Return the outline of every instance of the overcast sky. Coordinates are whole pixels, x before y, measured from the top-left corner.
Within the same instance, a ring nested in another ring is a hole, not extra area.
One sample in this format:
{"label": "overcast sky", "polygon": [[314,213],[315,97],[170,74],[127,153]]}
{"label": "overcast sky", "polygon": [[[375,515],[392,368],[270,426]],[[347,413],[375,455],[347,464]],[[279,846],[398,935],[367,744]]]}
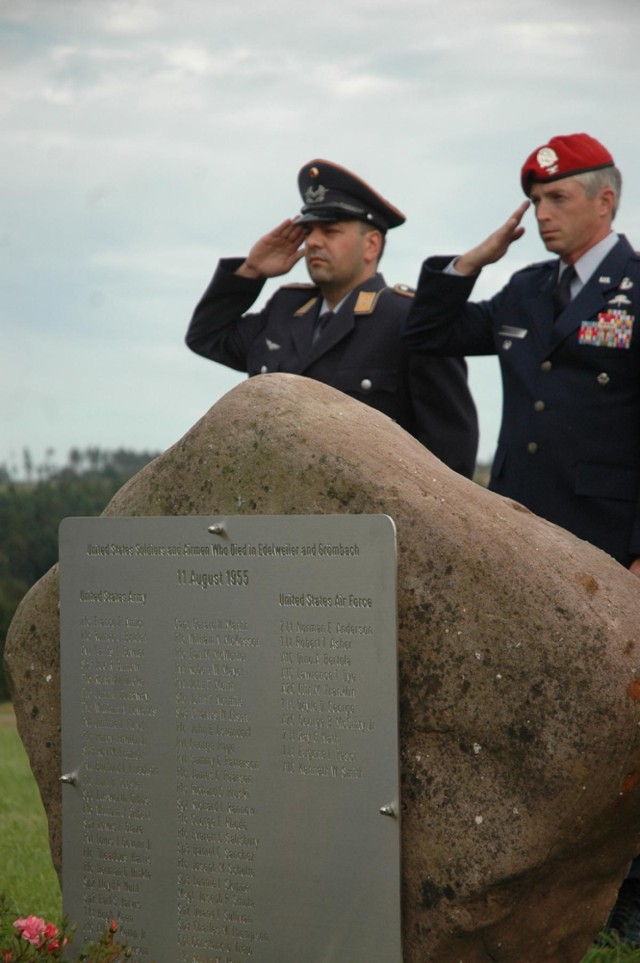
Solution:
{"label": "overcast sky", "polygon": [[[316,5],[286,0],[0,0],[0,326],[2,337],[0,463],[20,467],[25,446],[38,463],[51,448],[60,464],[74,446],[164,451],[244,376],[195,356],[183,345],[186,326],[219,256],[245,254],[253,240],[300,207],[296,173],[307,160],[322,156],[354,169],[407,214],[407,224],[391,233],[382,266],[387,282],[415,284],[421,260],[430,253],[460,253],[497,227],[520,202],[519,169],[528,154],[555,134],[587,130],[608,146],[626,178],[617,227],[640,246],[640,124],[638,118],[640,2],[634,0],[455,0],[326,0]],[[491,459],[500,418],[501,390],[496,359],[470,361],[472,386],[481,418],[480,458]],[[545,256],[529,212],[526,234],[501,263],[485,270],[475,290],[480,298],[496,291],[514,269]],[[305,281],[304,265],[298,265],[289,279]]]}

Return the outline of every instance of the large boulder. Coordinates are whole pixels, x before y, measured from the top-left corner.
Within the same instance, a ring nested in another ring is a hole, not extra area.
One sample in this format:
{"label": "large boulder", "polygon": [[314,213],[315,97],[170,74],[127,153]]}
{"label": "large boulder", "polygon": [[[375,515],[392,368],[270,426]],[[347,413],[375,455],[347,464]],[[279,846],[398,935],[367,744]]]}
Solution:
{"label": "large boulder", "polygon": [[[266,375],[249,380],[225,396],[178,442],[125,485],[106,508],[107,515],[387,513],[397,525],[403,872],[404,963],[578,962],[606,918],[628,864],[640,847],[640,594],[637,580],[605,554],[511,502],[455,474],[386,417],[321,384],[292,375]],[[19,727],[49,816],[51,846],[56,866],[60,866],[60,774],[58,579],[54,568],[30,591],[15,616],[6,643],[6,659]]]}

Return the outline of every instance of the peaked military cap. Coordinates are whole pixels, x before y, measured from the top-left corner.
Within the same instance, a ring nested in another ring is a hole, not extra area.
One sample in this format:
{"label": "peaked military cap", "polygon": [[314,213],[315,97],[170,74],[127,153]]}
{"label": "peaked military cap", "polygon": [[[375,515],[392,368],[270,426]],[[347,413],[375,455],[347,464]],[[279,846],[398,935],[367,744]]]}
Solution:
{"label": "peaked military cap", "polygon": [[533,151],[523,165],[521,173],[521,183],[525,194],[529,195],[533,182],[549,182],[586,172],[614,166],[614,160],[609,151],[596,139],[585,133],[555,136],[546,144]]}
{"label": "peaked military cap", "polygon": [[405,215],[370,187],[367,183],[345,168],[326,160],[316,159],[304,165],[298,174],[298,186],[304,203],[298,223],[317,221],[359,220],[370,224],[384,233],[389,229],[401,225],[406,220]]}

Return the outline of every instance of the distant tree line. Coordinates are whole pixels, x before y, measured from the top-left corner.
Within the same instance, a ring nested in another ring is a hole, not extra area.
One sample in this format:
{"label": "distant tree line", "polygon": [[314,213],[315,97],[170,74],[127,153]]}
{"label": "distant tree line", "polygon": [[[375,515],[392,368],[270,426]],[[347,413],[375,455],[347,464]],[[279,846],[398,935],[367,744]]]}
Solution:
{"label": "distant tree line", "polygon": [[[42,463],[36,465],[28,450],[23,451],[23,463],[18,481],[16,468],[0,464],[0,701],[9,698],[3,663],[6,634],[18,604],[30,588],[58,559],[58,527],[63,518],[73,516],[98,516],[121,486],[158,454],[120,449],[110,451],[95,447],[84,450],[71,449],[66,466],[55,466],[52,450],[48,450]],[[482,485],[487,483],[489,466],[478,465],[475,480]]]}
{"label": "distant tree line", "polygon": [[23,456],[22,480],[16,480],[16,471],[0,463],[0,702],[9,697],[3,662],[6,635],[17,606],[29,589],[58,559],[58,527],[63,518],[73,516],[98,516],[126,481],[158,454],[121,449],[110,451],[90,447],[83,451],[73,448],[64,467],[58,467],[53,463],[52,452],[48,451],[43,464],[35,465],[27,449]]}

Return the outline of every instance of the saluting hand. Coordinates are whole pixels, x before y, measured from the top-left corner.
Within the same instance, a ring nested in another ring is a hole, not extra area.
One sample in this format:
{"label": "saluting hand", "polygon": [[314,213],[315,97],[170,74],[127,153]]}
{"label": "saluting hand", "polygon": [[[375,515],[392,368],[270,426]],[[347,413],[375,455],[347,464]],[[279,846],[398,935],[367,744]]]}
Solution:
{"label": "saluting hand", "polygon": [[486,265],[497,261],[504,256],[510,245],[524,234],[525,229],[520,223],[523,216],[530,205],[530,201],[524,201],[501,227],[494,232],[479,245],[457,259],[454,266],[458,273],[466,276],[476,274]]}
{"label": "saluting hand", "polygon": [[258,240],[251,249],[246,259],[236,272],[239,275],[256,279],[261,279],[275,277],[288,273],[302,257],[304,252],[301,248],[305,235],[301,226],[291,219],[287,219],[278,226]]}

